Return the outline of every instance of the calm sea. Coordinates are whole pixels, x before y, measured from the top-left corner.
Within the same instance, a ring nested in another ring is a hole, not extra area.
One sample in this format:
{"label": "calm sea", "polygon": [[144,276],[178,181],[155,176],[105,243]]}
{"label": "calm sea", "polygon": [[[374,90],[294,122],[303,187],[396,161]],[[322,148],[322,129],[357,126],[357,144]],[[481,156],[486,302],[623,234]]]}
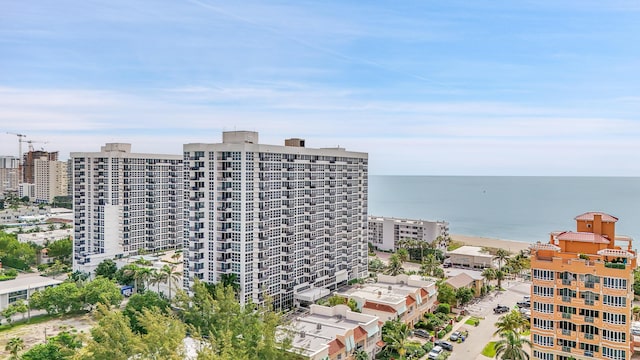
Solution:
{"label": "calm sea", "polygon": [[632,236],[637,244],[640,239],[640,178],[626,177],[517,177],[451,176],[369,176],[369,214],[417,219],[449,221],[451,233],[531,242],[548,240],[549,232],[561,230],[575,230],[575,216],[588,211],[602,211],[617,217],[616,234]]}

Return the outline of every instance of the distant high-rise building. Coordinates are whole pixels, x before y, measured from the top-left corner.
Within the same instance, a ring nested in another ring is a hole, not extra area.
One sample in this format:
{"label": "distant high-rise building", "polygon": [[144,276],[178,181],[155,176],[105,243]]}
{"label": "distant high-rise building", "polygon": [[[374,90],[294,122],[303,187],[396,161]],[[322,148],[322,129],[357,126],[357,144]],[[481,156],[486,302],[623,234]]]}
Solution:
{"label": "distant high-rise building", "polygon": [[576,217],[577,231],[552,232],[549,243],[538,243],[531,246],[531,259],[532,285],[531,300],[532,304],[531,321],[532,358],[560,360],[577,359],[603,359],[630,360],[633,352],[631,329],[634,271],[637,265],[636,254],[632,247],[632,238],[616,235],[615,230],[616,217],[601,212],[587,212]]}
{"label": "distant high-rise building", "polygon": [[21,178],[20,176],[19,161],[17,157],[13,156],[0,156],[0,194],[6,191],[18,191]]}
{"label": "distant high-rise building", "polygon": [[131,144],[110,143],[102,147],[100,152],[71,153],[73,168],[73,204],[75,221],[74,234],[74,269],[92,272],[103,259],[183,247],[183,181],[182,157],[177,155],[142,154],[131,153]]}
{"label": "distant high-rise building", "polygon": [[445,221],[436,221],[416,220],[387,217],[368,216],[368,232],[369,242],[381,250],[388,250],[395,251],[398,245],[399,241],[407,239],[417,240],[422,242],[431,243],[439,237],[446,238],[449,236],[449,223]]}
{"label": "distant high-rise building", "polygon": [[34,166],[35,199],[30,200],[40,203],[52,203],[56,196],[65,196],[69,193],[67,187],[69,181],[67,171],[67,166],[66,162],[48,160],[48,157],[44,156],[40,159],[33,160]]}
{"label": "distant high-rise building", "polygon": [[367,217],[368,157],[366,153],[346,151],[342,148],[307,149],[303,139],[287,139],[284,146],[259,144],[257,132],[235,131],[223,133],[222,144],[184,144],[185,177],[188,200],[184,210],[189,226],[185,233],[185,287],[189,289],[195,277],[211,283],[233,279],[239,284],[241,302],[253,301],[261,304],[268,295],[276,308],[289,308],[302,298],[295,295],[305,293],[304,299],[308,299],[311,293],[320,294],[350,280],[367,276]]}
{"label": "distant high-rise building", "polygon": [[34,184],[35,182],[35,161],[45,159],[51,161],[58,161],[58,151],[50,152],[38,150],[39,151],[29,151],[23,155],[24,160],[23,173],[23,182]]}

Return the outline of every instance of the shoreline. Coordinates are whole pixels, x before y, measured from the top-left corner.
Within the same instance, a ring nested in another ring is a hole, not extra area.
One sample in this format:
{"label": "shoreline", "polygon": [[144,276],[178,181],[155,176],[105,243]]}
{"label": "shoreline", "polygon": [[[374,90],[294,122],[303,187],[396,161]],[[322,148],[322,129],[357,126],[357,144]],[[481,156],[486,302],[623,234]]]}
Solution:
{"label": "shoreline", "polygon": [[490,238],[469,235],[455,234],[451,234],[450,237],[452,241],[456,241],[462,243],[466,245],[474,246],[487,247],[500,248],[505,249],[514,254],[515,254],[522,250],[527,250],[532,244],[532,243],[520,241],[502,239]]}

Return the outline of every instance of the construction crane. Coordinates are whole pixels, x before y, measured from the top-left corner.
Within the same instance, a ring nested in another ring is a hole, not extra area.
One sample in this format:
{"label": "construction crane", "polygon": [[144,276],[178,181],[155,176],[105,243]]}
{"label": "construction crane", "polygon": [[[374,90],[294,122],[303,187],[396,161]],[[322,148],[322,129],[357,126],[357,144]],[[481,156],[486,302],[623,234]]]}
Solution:
{"label": "construction crane", "polygon": [[29,140],[25,141],[29,144],[28,147],[29,151],[32,152],[34,151],[33,143],[39,143],[46,144],[49,142],[47,141],[38,141]]}
{"label": "construction crane", "polygon": [[26,138],[27,135],[23,134],[15,133],[11,132],[7,132],[5,133],[10,134],[18,136],[19,148],[19,154],[18,161],[20,169],[21,172],[22,168],[22,164],[23,162],[22,155],[22,146],[23,138]]}

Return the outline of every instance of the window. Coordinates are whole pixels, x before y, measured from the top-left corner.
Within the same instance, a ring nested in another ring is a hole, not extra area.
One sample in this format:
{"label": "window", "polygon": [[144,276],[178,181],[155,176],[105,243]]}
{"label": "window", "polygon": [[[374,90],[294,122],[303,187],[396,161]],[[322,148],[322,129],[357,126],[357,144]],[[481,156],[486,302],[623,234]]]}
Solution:
{"label": "window", "polygon": [[541,352],[536,350],[534,350],[533,355],[534,359],[545,360],[553,360],[554,358],[553,354]]}
{"label": "window", "polygon": [[554,295],[554,291],[553,287],[545,287],[534,285],[533,290],[534,295],[546,297],[553,297]]}
{"label": "window", "polygon": [[554,280],[555,273],[552,271],[548,270],[534,269],[533,272],[533,278],[539,280]]}
{"label": "window", "polygon": [[604,277],[603,282],[603,286],[607,288],[616,289],[627,289],[627,279],[617,278]]}
{"label": "window", "polygon": [[621,296],[617,296],[605,295],[603,297],[603,304],[606,305],[617,307],[625,307],[626,305],[626,298]]}
{"label": "window", "polygon": [[540,345],[543,346],[553,346],[553,336],[543,336],[538,334],[534,334],[533,339],[534,344]]}
{"label": "window", "polygon": [[549,303],[546,303],[534,302],[534,307],[533,305],[534,310],[543,313],[554,313],[553,304]]}
{"label": "window", "polygon": [[603,321],[608,323],[615,324],[626,324],[626,315],[622,314],[611,313],[607,312],[602,313],[603,317]]}
{"label": "window", "polygon": [[547,330],[553,330],[554,328],[554,321],[552,320],[546,320],[535,318],[533,320],[533,327],[540,329]]}
{"label": "window", "polygon": [[626,334],[622,332],[611,331],[609,330],[603,329],[602,331],[602,335],[603,339],[615,342],[625,342],[626,340]]}
{"label": "window", "polygon": [[624,350],[613,349],[605,347],[603,347],[602,350],[602,354],[604,358],[615,360],[625,360],[626,358],[626,351]]}

